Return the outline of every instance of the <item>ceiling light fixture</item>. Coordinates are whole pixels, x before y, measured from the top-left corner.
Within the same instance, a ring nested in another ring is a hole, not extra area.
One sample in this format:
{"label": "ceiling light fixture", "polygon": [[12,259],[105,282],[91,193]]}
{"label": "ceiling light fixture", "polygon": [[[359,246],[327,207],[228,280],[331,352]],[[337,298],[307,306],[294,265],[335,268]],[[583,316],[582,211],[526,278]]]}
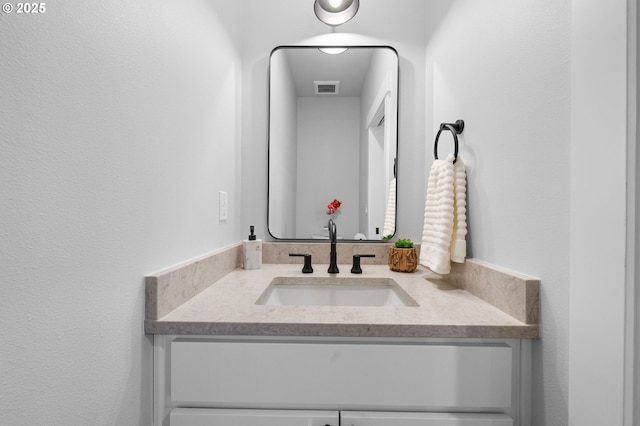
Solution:
{"label": "ceiling light fixture", "polygon": [[357,13],[359,6],[359,0],[315,0],[314,7],[314,11],[319,20],[330,26],[338,26],[352,19]]}

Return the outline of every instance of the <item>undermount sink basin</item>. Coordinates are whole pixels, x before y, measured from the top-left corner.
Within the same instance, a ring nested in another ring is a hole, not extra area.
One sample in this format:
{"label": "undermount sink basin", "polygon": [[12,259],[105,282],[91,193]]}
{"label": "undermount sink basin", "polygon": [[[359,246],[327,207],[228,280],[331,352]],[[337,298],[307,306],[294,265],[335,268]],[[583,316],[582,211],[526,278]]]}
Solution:
{"label": "undermount sink basin", "polygon": [[393,280],[389,278],[316,277],[276,277],[256,302],[259,305],[296,305],[319,306],[364,306],[413,307],[418,306],[417,302],[412,298]]}

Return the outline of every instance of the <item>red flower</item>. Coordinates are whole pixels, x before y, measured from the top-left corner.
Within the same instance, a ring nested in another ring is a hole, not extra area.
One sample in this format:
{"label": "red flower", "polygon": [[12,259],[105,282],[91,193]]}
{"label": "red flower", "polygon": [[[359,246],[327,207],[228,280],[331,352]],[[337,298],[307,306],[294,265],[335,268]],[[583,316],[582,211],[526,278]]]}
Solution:
{"label": "red flower", "polygon": [[330,215],[336,213],[336,211],[340,208],[341,204],[341,203],[339,200],[335,199],[333,201],[328,204],[326,214]]}

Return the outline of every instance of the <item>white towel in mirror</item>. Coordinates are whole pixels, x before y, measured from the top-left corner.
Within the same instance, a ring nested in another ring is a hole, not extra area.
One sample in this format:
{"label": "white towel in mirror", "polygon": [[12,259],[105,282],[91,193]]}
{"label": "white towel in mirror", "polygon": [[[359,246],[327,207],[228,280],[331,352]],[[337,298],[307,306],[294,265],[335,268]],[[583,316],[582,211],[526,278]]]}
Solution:
{"label": "white towel in mirror", "polygon": [[383,229],[383,237],[395,234],[396,208],[396,178],[392,178],[390,182],[388,193],[387,202],[387,206],[385,214],[385,219]]}

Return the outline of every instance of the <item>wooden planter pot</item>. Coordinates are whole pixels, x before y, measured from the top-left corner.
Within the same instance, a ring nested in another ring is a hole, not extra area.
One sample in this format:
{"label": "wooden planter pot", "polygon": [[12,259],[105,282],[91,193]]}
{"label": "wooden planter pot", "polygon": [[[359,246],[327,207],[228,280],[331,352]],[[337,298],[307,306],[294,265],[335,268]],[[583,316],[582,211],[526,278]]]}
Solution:
{"label": "wooden planter pot", "polygon": [[389,249],[388,263],[390,270],[401,272],[413,272],[417,268],[418,262],[417,253],[415,248],[398,248],[392,245]]}

